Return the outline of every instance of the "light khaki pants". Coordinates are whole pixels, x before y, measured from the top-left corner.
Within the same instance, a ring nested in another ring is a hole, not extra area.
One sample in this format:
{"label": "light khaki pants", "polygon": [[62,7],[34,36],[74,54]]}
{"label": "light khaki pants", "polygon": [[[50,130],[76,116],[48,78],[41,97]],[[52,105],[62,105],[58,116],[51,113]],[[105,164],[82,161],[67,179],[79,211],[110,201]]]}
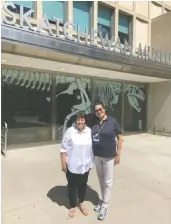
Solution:
{"label": "light khaki pants", "polygon": [[99,181],[101,190],[102,198],[102,206],[106,208],[108,208],[108,205],[110,198],[112,187],[113,180],[114,162],[114,158],[109,158],[95,157],[95,161],[97,174]]}

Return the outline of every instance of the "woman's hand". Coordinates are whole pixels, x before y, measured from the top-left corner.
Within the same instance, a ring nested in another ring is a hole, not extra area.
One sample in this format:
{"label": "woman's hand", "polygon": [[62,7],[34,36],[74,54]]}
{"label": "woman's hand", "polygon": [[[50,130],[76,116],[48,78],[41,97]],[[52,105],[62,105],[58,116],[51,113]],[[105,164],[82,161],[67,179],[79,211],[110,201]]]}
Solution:
{"label": "woman's hand", "polygon": [[66,173],[67,169],[66,157],[66,153],[64,152],[60,154],[61,158],[62,171]]}
{"label": "woman's hand", "polygon": [[120,156],[116,156],[114,159],[114,165],[118,165],[120,162]]}
{"label": "woman's hand", "polygon": [[66,163],[63,162],[62,165],[62,171],[66,173],[67,171],[67,167]]}

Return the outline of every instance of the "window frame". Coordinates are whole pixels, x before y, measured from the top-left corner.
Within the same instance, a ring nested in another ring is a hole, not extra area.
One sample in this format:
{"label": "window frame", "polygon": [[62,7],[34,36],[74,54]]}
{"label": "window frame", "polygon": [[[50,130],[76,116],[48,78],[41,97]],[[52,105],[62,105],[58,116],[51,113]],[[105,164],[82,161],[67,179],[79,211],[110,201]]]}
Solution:
{"label": "window frame", "polygon": [[[119,10],[118,15],[118,37],[120,38],[120,34],[122,35],[126,35],[128,36],[127,40],[126,37],[125,39],[124,37],[124,42],[121,42],[121,40],[120,40],[121,44],[124,44],[125,40],[126,39],[126,40],[128,43],[129,44],[133,43],[132,42],[133,36],[133,15],[127,13],[121,10]],[[128,34],[127,34],[123,32],[119,31],[119,21],[120,15],[123,15],[127,17],[128,19]]]}
{"label": "window frame", "polygon": [[[60,1],[58,2],[63,2],[63,21],[58,24],[62,27],[63,27],[65,22],[66,14],[66,2],[64,1]],[[53,25],[56,25],[56,21],[52,19],[49,19],[47,14],[46,10],[45,10],[49,23]],[[43,8],[43,0],[42,1],[42,17],[44,15]],[[54,0],[53,2],[55,2]],[[55,14],[54,16],[56,16]]]}
{"label": "window frame", "polygon": [[[90,31],[92,27],[92,20],[93,22],[92,13],[93,1],[89,1],[87,2],[89,5],[89,23],[88,27],[86,27],[88,31]],[[74,0],[73,2],[73,22],[75,25],[79,25],[80,24],[75,24],[74,21]],[[81,34],[85,32],[80,31],[80,35]],[[84,2],[82,1],[76,1],[79,2]]]}
{"label": "window frame", "polygon": [[[99,33],[99,29],[98,28],[100,25],[105,28],[106,28],[108,27],[109,31],[108,33],[108,37],[109,39],[112,38],[113,31],[114,31],[113,23],[112,19],[113,21],[113,17],[115,14],[115,8],[109,6],[102,2],[98,2],[98,6],[97,19],[97,29],[98,37],[100,37]],[[104,24],[99,23],[99,9],[100,7],[108,9],[110,12],[111,10],[110,22],[110,26],[105,26]],[[106,36],[106,32],[104,36],[103,37],[103,32],[102,34],[103,38],[107,37]]]}

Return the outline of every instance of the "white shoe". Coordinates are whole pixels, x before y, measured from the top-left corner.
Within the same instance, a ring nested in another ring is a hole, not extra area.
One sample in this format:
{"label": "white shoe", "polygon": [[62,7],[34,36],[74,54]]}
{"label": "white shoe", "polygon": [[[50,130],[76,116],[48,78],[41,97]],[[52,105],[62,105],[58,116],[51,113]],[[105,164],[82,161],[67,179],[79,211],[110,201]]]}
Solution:
{"label": "white shoe", "polygon": [[100,220],[104,220],[106,217],[108,210],[107,208],[103,207],[102,207],[99,213],[98,218]]}
{"label": "white shoe", "polygon": [[99,212],[100,212],[101,208],[101,203],[100,203],[96,205],[94,209],[94,211]]}

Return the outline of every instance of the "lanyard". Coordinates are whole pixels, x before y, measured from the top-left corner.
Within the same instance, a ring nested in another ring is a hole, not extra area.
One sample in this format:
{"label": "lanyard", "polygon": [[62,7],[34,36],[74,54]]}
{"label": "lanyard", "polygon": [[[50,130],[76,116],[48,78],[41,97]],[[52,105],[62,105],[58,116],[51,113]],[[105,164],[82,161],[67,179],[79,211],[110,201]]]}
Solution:
{"label": "lanyard", "polygon": [[103,128],[105,124],[105,120],[101,128],[99,129],[98,123],[97,125],[97,129],[99,135],[100,133]]}

